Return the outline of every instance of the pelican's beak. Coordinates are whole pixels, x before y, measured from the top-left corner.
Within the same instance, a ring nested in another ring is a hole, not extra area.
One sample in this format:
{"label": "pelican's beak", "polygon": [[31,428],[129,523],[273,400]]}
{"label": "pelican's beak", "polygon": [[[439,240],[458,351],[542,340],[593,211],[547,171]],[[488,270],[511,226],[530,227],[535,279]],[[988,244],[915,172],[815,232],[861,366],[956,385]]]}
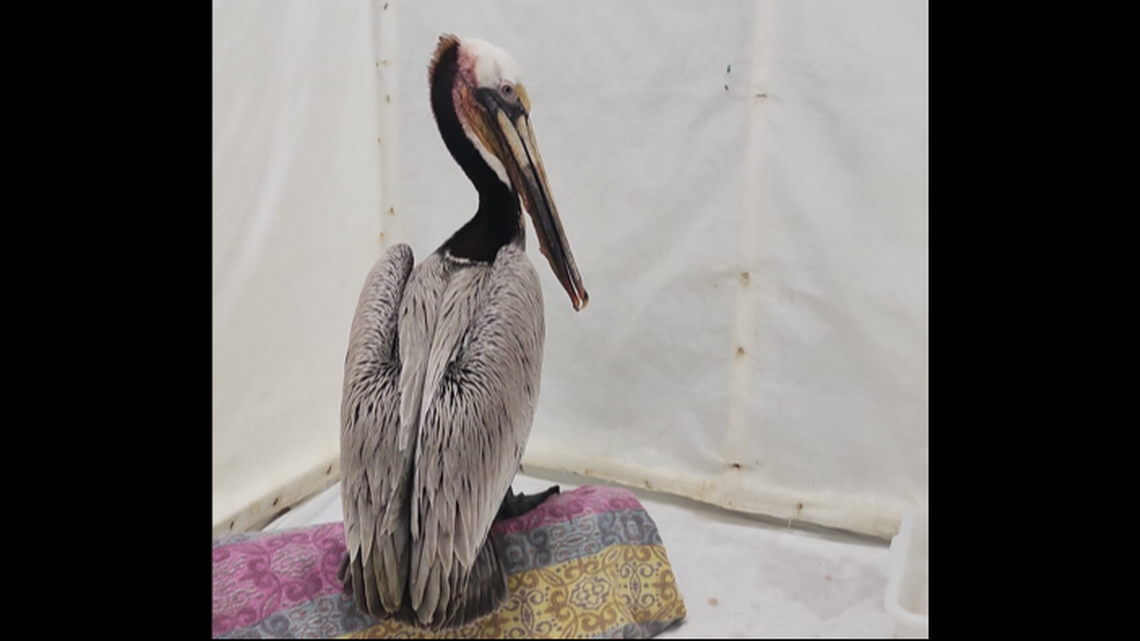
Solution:
{"label": "pelican's beak", "polygon": [[534,225],[541,249],[563,287],[568,294],[576,311],[585,308],[589,299],[576,265],[551,194],[544,168],[529,120],[529,102],[524,87],[518,85],[518,102],[507,103],[495,92],[481,92],[480,101],[486,109],[489,128],[497,139],[499,156],[516,191],[521,197]]}

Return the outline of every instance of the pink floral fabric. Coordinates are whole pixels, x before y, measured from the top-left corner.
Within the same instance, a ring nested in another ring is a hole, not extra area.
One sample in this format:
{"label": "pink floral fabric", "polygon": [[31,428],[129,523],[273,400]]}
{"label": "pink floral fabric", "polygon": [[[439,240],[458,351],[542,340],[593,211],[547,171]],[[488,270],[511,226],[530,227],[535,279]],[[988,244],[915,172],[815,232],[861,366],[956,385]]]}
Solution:
{"label": "pink floral fabric", "polygon": [[342,523],[334,523],[278,533],[268,533],[231,544],[216,546],[213,551],[213,632],[215,636],[262,621],[274,613],[310,602],[319,596],[339,594],[343,589],[335,577],[345,548]]}

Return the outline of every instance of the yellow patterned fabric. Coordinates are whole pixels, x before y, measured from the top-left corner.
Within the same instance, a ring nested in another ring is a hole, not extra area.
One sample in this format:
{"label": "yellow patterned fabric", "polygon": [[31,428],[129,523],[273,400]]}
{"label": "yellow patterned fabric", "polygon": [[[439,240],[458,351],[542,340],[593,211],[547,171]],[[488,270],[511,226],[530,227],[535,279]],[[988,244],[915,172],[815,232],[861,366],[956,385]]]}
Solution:
{"label": "yellow patterned fabric", "polygon": [[[672,623],[685,617],[686,611],[663,545],[613,545],[595,555],[510,575],[509,584],[511,597],[502,610],[463,628],[435,633],[417,629],[394,621],[387,621],[341,638],[393,638],[416,639],[485,638],[590,638],[621,630],[625,631],[656,622]],[[627,638],[634,635],[617,634]]]}

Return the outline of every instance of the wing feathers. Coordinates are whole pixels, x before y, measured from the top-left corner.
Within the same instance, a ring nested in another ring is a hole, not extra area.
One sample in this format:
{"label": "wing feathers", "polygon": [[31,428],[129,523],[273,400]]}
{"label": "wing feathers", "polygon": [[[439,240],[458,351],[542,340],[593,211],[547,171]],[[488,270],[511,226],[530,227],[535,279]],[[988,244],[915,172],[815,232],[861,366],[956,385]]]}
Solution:
{"label": "wing feathers", "polygon": [[[440,303],[441,313],[433,336],[431,353],[426,363],[412,506],[420,530],[413,532],[411,590],[413,606],[421,623],[437,626],[447,621],[472,620],[499,607],[506,595],[506,575],[489,533],[501,502],[515,473],[530,429],[539,382],[544,332],[541,291],[534,268],[517,247],[509,246],[501,250],[493,266],[460,268],[452,277]],[[459,586],[449,595],[441,588],[445,584]]]}
{"label": "wing feathers", "polygon": [[[387,535],[382,525],[396,521],[405,501],[391,499],[401,497],[400,488],[409,484],[410,456],[401,456],[386,445],[394,440],[399,429],[398,414],[393,410],[399,403],[398,377],[400,368],[397,350],[398,312],[403,292],[413,265],[413,254],[406,245],[395,245],[376,262],[365,281],[352,324],[346,358],[341,414],[342,495],[350,579],[345,582],[350,585],[360,608],[377,616],[384,616],[400,608],[409,558],[407,537],[402,540]],[[385,553],[384,545],[404,546]]]}
{"label": "wing feathers", "polygon": [[537,275],[522,249],[508,244],[491,265],[458,264],[435,253],[412,271],[412,253],[399,244],[377,262],[365,283],[350,336],[342,410],[342,490],[349,561],[345,584],[351,586],[360,608],[379,617],[395,616],[431,628],[459,626],[497,610],[509,595],[504,561],[489,530],[517,469],[529,432],[539,386],[544,332],[542,298]]}

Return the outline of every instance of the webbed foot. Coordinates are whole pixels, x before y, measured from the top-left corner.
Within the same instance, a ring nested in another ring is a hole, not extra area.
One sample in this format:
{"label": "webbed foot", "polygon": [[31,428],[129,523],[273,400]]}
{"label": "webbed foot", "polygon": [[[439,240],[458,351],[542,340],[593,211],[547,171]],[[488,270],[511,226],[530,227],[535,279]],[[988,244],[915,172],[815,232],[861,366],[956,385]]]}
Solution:
{"label": "webbed foot", "polygon": [[526,514],[540,505],[551,496],[560,493],[560,488],[557,484],[542,492],[528,495],[514,493],[512,488],[509,488],[496,516],[496,520],[510,519]]}

